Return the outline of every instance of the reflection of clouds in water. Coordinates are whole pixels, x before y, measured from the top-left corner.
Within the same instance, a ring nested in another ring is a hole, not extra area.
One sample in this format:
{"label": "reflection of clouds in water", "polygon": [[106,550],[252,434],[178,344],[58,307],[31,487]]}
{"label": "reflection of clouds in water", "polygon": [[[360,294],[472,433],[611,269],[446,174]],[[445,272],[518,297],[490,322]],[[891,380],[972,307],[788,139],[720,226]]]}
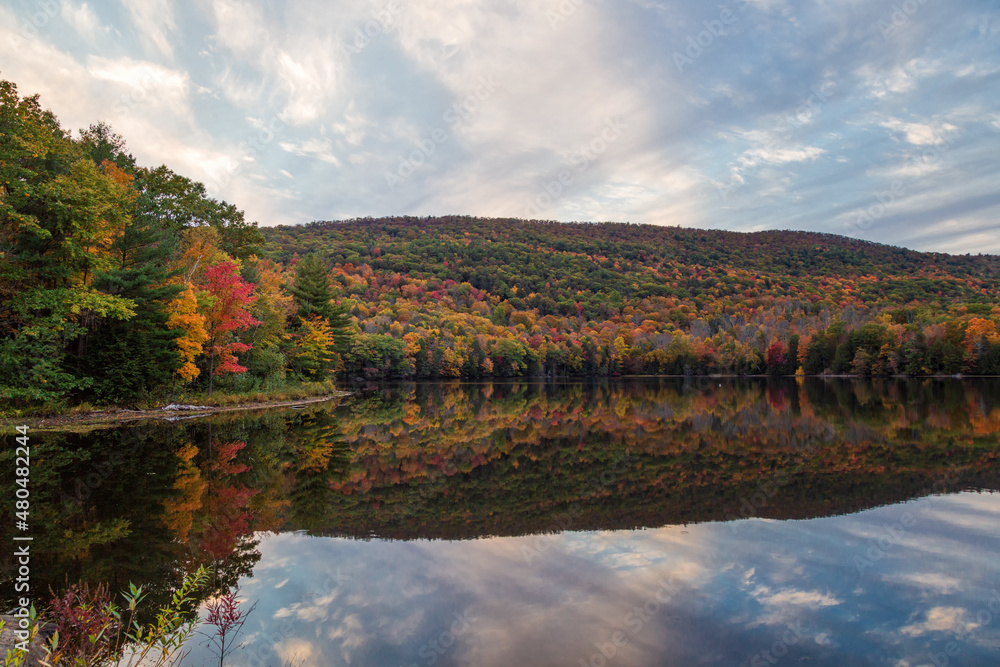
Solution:
{"label": "reflection of clouds in water", "polygon": [[[368,542],[288,534],[271,537],[261,544],[261,566],[243,588],[248,598],[260,598],[246,636],[252,645],[264,641],[265,629],[250,626],[275,618],[292,619],[294,632],[273,646],[276,659],[292,658],[295,650],[306,665],[349,664],[426,665],[433,654],[435,665],[578,665],[621,631],[626,641],[612,661],[617,665],[659,665],[667,655],[676,663],[740,665],[786,636],[796,639],[785,647],[791,664],[803,658],[816,665],[841,665],[846,651],[863,661],[886,655],[899,656],[900,664],[920,664],[929,640],[963,640],[963,658],[971,665],[995,648],[1000,630],[976,623],[976,614],[1000,579],[998,536],[975,529],[1000,513],[1000,494],[966,494],[881,508],[856,515],[807,521],[749,521],[736,532],[723,523],[633,531],[546,535],[546,550],[528,563],[523,549],[537,546],[539,536],[463,541]],[[920,512],[924,502],[931,507],[886,557],[861,576],[852,559],[867,548],[869,537],[907,511]],[[330,591],[315,590],[326,572],[339,570],[344,575]],[[670,601],[645,607],[666,581],[673,585]],[[469,617],[468,629],[450,636],[457,613]]]}
{"label": "reflection of clouds in water", "polygon": [[321,664],[320,658],[322,654],[316,646],[308,641],[296,638],[292,638],[284,641],[275,646],[275,650],[280,660],[282,665],[317,665]]}
{"label": "reflection of clouds in water", "polygon": [[910,572],[912,573],[888,574],[881,577],[882,581],[889,583],[909,585],[923,590],[929,595],[937,595],[948,594],[960,591],[965,585],[959,578],[936,572]]}
{"label": "reflection of clouds in water", "polygon": [[[697,531],[687,527],[672,526],[659,529],[624,533],[611,531],[588,533],[567,533],[557,536],[556,548],[550,548],[539,558],[531,560],[533,564],[543,559],[555,556],[583,558],[614,572],[625,572],[630,570],[650,568],[671,570],[675,576],[688,581],[698,573],[694,572],[681,573],[677,569],[680,565],[679,561],[687,560],[689,568],[701,562],[700,555],[703,551]],[[622,540],[622,534],[628,534],[628,539]]]}
{"label": "reflection of clouds in water", "polygon": [[816,591],[794,590],[784,590],[772,594],[767,587],[762,587],[754,591],[763,604],[776,606],[783,605],[791,605],[812,608],[817,608],[841,604],[841,601],[827,593]]}
{"label": "reflection of clouds in water", "polygon": [[778,626],[802,617],[806,611],[818,611],[825,607],[830,607],[842,604],[840,600],[827,592],[812,590],[806,590],[786,589],[775,591],[766,586],[759,586],[750,593],[763,608],[763,612],[755,623],[749,623],[747,627],[766,626]]}
{"label": "reflection of clouds in water", "polygon": [[964,609],[953,607],[934,607],[926,612],[924,620],[918,623],[905,626],[900,629],[901,633],[908,636],[918,636],[933,633],[949,633],[960,637],[977,629],[979,625],[972,619],[972,615]]}

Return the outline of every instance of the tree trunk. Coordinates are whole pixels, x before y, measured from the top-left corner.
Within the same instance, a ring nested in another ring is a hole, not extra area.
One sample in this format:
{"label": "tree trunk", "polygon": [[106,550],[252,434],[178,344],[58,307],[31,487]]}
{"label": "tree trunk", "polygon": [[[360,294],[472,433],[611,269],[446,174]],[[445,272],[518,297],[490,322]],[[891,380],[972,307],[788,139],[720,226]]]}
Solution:
{"label": "tree trunk", "polygon": [[210,356],[209,381],[209,385],[208,396],[211,397],[213,391],[214,369],[214,353],[211,353]]}

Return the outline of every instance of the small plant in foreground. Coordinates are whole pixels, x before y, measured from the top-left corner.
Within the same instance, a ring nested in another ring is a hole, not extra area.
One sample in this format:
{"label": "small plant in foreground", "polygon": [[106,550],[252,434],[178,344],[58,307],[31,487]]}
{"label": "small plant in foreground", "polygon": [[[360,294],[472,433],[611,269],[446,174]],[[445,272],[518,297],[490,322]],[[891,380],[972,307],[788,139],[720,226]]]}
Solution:
{"label": "small plant in foreground", "polygon": [[183,658],[182,648],[195,630],[198,617],[191,617],[190,608],[196,600],[195,592],[204,586],[208,578],[208,570],[201,566],[196,572],[186,575],[180,587],[173,592],[170,603],[159,610],[153,623],[143,626],[135,618],[137,609],[145,596],[144,588],[130,583],[128,592],[123,594],[128,606],[123,610],[109,600],[106,588],[71,587],[67,593],[53,601],[51,613],[58,629],[45,647],[47,657],[44,663],[47,667],[83,667],[91,665],[108,665],[132,667],[144,666],[163,667]]}
{"label": "small plant in foreground", "polygon": [[235,641],[248,617],[256,607],[256,603],[245,609],[240,608],[241,601],[237,599],[239,590],[238,588],[208,603],[208,615],[205,622],[216,629],[214,634],[208,635],[210,646],[219,659],[219,667],[223,667],[226,657],[236,648]]}

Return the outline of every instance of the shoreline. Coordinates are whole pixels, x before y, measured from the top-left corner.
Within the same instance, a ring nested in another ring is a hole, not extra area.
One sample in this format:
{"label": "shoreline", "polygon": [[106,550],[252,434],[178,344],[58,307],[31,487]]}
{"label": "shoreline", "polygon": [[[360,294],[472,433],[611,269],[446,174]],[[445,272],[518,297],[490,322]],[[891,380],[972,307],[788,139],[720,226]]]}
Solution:
{"label": "shoreline", "polygon": [[[35,431],[45,432],[74,431],[77,426],[87,430],[110,428],[136,421],[180,421],[231,412],[277,409],[320,403],[353,395],[350,391],[336,390],[331,392],[295,400],[256,401],[234,405],[173,405],[147,410],[133,410],[115,406],[84,413],[73,412],[29,417],[0,417],[0,428],[24,425]],[[776,375],[756,374],[750,375],[708,374],[704,375],[648,375],[523,377],[507,378],[436,378],[412,378],[404,380],[377,380],[390,383],[407,382],[467,382],[471,383],[525,381],[560,382],[565,381],[584,382],[599,379],[620,380],[625,379],[664,378],[693,380],[750,379],[781,379],[896,380],[943,380],[996,379],[1000,376],[968,375],[938,375],[916,376],[896,375],[869,377],[845,374],[795,375]]]}
{"label": "shoreline", "polygon": [[62,414],[43,417],[7,418],[0,420],[0,428],[16,425],[27,425],[31,431],[46,432],[71,431],[73,427],[113,428],[127,423],[141,421],[175,421],[199,418],[221,413],[286,408],[321,403],[348,396],[351,392],[337,391],[332,393],[295,400],[266,401],[227,406],[200,406],[196,405],[172,406],[148,410],[130,410],[122,408],[116,408],[79,414]]}

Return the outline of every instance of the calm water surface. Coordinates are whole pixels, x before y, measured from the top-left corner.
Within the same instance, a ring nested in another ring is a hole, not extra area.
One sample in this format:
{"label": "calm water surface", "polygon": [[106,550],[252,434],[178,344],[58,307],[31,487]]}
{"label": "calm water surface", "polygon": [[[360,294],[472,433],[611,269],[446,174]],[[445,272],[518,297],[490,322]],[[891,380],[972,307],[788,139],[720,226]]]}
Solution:
{"label": "calm water surface", "polygon": [[[344,401],[294,411],[142,425],[81,435],[35,436],[35,589],[81,580],[108,581],[116,591],[131,581],[152,583],[152,601],[163,599],[183,574],[204,563],[213,571],[210,596],[240,585],[242,597],[257,604],[243,631],[244,644],[227,665],[735,665],[1000,665],[1000,383],[993,381],[694,381],[655,379],[566,384],[424,384],[366,388]],[[185,665],[219,664],[201,638],[196,638]]]}

